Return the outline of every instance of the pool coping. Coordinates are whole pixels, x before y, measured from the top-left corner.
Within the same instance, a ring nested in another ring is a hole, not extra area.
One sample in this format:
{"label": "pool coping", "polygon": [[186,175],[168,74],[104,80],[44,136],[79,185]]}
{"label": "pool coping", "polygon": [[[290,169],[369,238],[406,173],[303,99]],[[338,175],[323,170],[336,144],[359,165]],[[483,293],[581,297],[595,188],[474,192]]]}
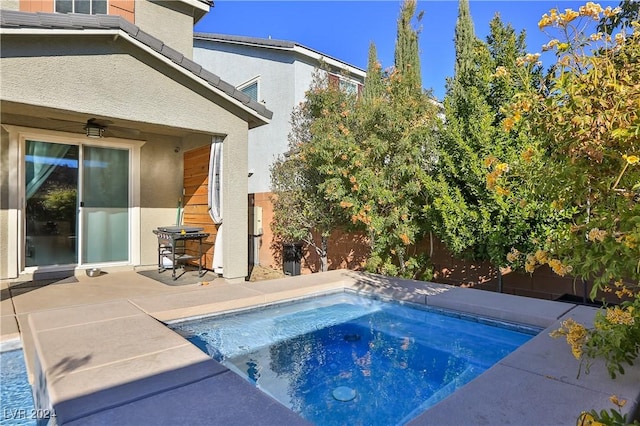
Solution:
{"label": "pool coping", "polygon": [[636,413],[640,396],[640,367],[627,368],[624,376],[612,381],[601,364],[594,365],[590,374],[577,379],[578,364],[563,340],[550,338],[547,334],[569,316],[590,325],[597,309],[564,302],[550,301],[343,270],[258,282],[198,287],[179,293],[135,297],[92,305],[75,306],[29,313],[22,332],[28,334],[24,350],[33,361],[30,367],[37,409],[55,408],[57,424],[187,424],[309,424],[307,422],[204,354],[166,326],[166,322],[207,314],[226,312],[316,295],[348,290],[358,293],[369,294],[544,328],[545,330],[476,379],[413,420],[408,424],[574,424],[581,410],[613,408],[608,397],[615,395],[628,401],[622,412]]}

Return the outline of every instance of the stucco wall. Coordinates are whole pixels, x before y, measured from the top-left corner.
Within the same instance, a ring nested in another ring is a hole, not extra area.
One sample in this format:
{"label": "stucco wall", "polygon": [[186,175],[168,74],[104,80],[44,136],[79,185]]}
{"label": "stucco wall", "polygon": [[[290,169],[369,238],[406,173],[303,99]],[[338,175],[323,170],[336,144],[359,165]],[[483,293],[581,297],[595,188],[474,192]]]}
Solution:
{"label": "stucco wall", "polygon": [[173,1],[162,0],[160,1],[142,1],[136,2],[135,17],[135,24],[144,31],[163,41],[167,45],[179,51],[188,58],[192,59],[193,49],[193,28],[194,24],[193,13],[193,9],[184,3]]}
{"label": "stucco wall", "polygon": [[[2,105],[13,105],[9,102],[37,105],[57,111],[72,111],[94,116],[120,118],[145,126],[153,125],[159,134],[145,134],[146,142],[141,151],[140,170],[140,206],[134,206],[140,213],[140,238],[140,264],[155,264],[157,241],[151,231],[158,226],[174,223],[177,199],[182,193],[182,152],[175,153],[176,146],[183,150],[209,143],[213,134],[228,135],[225,141],[225,164],[224,185],[225,227],[231,235],[240,236],[226,240],[224,274],[228,278],[244,278],[247,273],[247,149],[248,125],[244,118],[230,112],[226,108],[237,108],[153,57],[128,46],[124,40],[113,42],[100,37],[78,38],[67,37],[43,39],[35,37],[27,41],[23,38],[3,36],[0,69]],[[16,227],[18,223],[9,223],[1,216],[0,227]],[[15,113],[4,108],[2,117],[13,117]],[[11,185],[11,181],[3,177],[1,186]],[[8,252],[16,252],[16,247],[9,247]]]}
{"label": "stucco wall", "polygon": [[160,226],[175,225],[177,201],[182,195],[182,152],[175,153],[175,147],[183,145],[180,138],[156,135],[141,148],[140,181],[140,215],[141,265],[148,265],[157,264],[157,240],[153,230]]}
{"label": "stucco wall", "polygon": [[[229,114],[227,110],[210,102],[214,95],[205,97],[184,88],[198,86],[179,73],[161,64],[159,60],[128,46],[126,41],[106,41],[103,37],[85,38],[80,42],[78,38],[66,37],[43,39],[21,40],[5,35],[2,39],[2,100],[12,101],[143,122],[207,132],[214,128],[225,133],[239,125],[240,119]],[[167,70],[163,73],[148,71],[150,66]],[[19,84],[29,80],[29,85]]]}
{"label": "stucco wall", "polygon": [[16,11],[20,10],[20,0],[0,0],[0,5],[2,9],[11,10],[16,10]]}
{"label": "stucco wall", "polygon": [[[0,128],[0,253],[8,253],[9,251],[9,201],[9,172],[10,168],[9,147],[9,141],[8,134],[5,130]],[[4,255],[0,257],[0,278],[8,275],[8,256]]]}
{"label": "stucco wall", "polygon": [[288,150],[288,135],[291,129],[290,120],[293,109],[303,101],[313,79],[314,74],[320,64],[318,61],[295,51],[203,40],[197,39],[194,43],[194,60],[232,84],[236,87],[254,78],[259,76],[259,101],[264,101],[267,108],[274,112],[273,118],[269,126],[253,129],[249,133],[249,169],[255,173],[249,178],[249,193],[263,193],[271,191],[270,178],[270,167],[276,158]]}
{"label": "stucco wall", "polygon": [[195,40],[194,46],[194,60],[207,69],[215,73],[236,87],[254,78],[259,76],[259,101],[264,101],[267,108],[274,112],[270,125],[254,129],[249,132],[248,170],[253,170],[253,174],[249,179],[248,193],[270,192],[270,175],[269,168],[278,155],[286,151],[288,146],[287,137],[290,127],[289,122],[291,110],[297,102],[295,87],[295,71],[292,54],[284,51],[268,49],[258,49],[247,46],[219,44]]}

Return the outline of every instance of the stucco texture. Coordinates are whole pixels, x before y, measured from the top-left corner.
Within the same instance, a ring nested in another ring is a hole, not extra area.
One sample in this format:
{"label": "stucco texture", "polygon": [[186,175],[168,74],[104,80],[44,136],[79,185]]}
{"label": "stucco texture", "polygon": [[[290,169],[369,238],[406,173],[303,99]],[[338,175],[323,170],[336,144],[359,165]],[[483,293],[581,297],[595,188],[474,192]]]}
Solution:
{"label": "stucco texture", "polygon": [[[156,227],[174,223],[177,199],[182,195],[182,153],[174,152],[210,143],[213,135],[225,135],[225,166],[224,184],[225,227],[230,235],[238,234],[238,238],[228,238],[225,247],[225,278],[239,278],[247,275],[247,144],[248,134],[247,113],[204,83],[184,74],[175,67],[132,43],[126,36],[25,36],[9,34],[2,37],[2,60],[0,65],[2,110],[2,124],[9,124],[47,127],[48,115],[66,114],[81,122],[93,117],[123,121],[137,132],[136,139],[143,140],[138,167],[139,177],[139,201],[131,207],[138,212],[140,227],[131,231],[140,239],[140,252],[132,254],[139,264],[153,264],[156,260],[156,240],[151,231]],[[19,223],[9,223],[3,202],[0,229],[20,229]],[[14,276],[18,265],[7,265],[0,278]],[[18,182],[7,181],[3,167],[1,188],[5,189]],[[17,247],[6,247],[0,266],[9,260],[7,252],[16,251]],[[11,173],[18,165],[10,164]],[[82,132],[82,126],[77,126],[75,131]],[[1,158],[6,162],[4,149]]]}
{"label": "stucco texture", "polygon": [[186,9],[191,7],[180,2],[176,1],[168,1],[145,1],[136,3],[135,18],[135,24],[163,42],[182,53],[191,60],[193,51],[192,47],[193,41],[192,36],[192,32],[194,24],[194,18]]}

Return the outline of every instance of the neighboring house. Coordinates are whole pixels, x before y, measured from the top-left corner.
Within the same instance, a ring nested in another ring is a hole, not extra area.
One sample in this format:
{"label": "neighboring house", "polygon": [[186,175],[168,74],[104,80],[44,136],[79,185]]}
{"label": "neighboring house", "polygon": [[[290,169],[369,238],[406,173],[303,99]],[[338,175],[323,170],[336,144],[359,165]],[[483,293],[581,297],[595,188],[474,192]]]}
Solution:
{"label": "neighboring house", "polygon": [[253,99],[265,105],[274,115],[270,125],[249,131],[248,188],[251,205],[258,207],[254,212],[258,217],[262,213],[262,230],[251,229],[254,263],[281,268],[275,260],[277,254],[272,247],[273,237],[270,227],[272,209],[269,197],[271,189],[270,168],[276,158],[288,151],[288,135],[290,131],[290,121],[292,110],[302,102],[316,72],[323,62],[329,73],[329,78],[338,81],[343,88],[359,93],[362,89],[366,74],[363,70],[294,42],[278,40],[217,34],[194,33],[194,59],[204,67],[215,72]]}
{"label": "neighboring house", "polygon": [[[224,277],[243,281],[248,272],[247,158],[248,130],[268,123],[272,114],[264,105],[253,100],[192,60],[193,25],[211,9],[211,1],[197,0],[159,1],[145,0],[18,0],[2,2],[1,21],[0,101],[1,115],[0,156],[0,280],[12,280],[31,275],[75,271],[93,267],[115,270],[158,263],[157,239],[152,231],[161,226],[176,224],[176,204],[185,191],[185,171],[190,152],[210,146],[213,139],[224,138],[223,179],[224,225],[227,233],[244,237],[223,239]],[[197,188],[206,186],[206,172],[193,183]]]}

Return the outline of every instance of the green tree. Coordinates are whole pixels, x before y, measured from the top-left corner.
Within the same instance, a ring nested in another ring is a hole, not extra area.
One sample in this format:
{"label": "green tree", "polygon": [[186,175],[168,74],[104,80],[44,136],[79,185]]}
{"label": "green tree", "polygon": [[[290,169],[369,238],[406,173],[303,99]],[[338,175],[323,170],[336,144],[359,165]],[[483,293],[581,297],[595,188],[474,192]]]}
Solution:
{"label": "green tree", "polygon": [[400,74],[405,81],[407,89],[413,91],[422,91],[421,71],[419,55],[419,36],[418,32],[413,26],[412,21],[414,18],[419,22],[422,17],[422,12],[416,15],[417,0],[405,0],[401,9],[400,16],[397,22],[397,34],[395,46],[394,64],[396,72]]}
{"label": "green tree", "polygon": [[367,72],[367,76],[365,80],[363,91],[363,97],[366,102],[371,102],[382,97],[384,90],[383,73],[381,64],[378,60],[376,47],[374,43],[370,43],[368,58]]}
{"label": "green tree", "polygon": [[454,73],[454,79],[448,87],[452,92],[458,89],[463,89],[464,87],[472,84],[468,79],[472,78],[477,65],[474,51],[479,41],[476,37],[468,0],[459,0],[458,15],[456,23],[454,41],[455,54]]}
{"label": "green tree", "polygon": [[448,80],[444,105],[446,121],[440,125],[438,143],[438,162],[433,185],[429,186],[431,191],[424,205],[424,212],[433,225],[435,233],[455,255],[471,255],[470,251],[480,239],[479,232],[487,227],[488,217],[478,208],[481,195],[484,193],[485,175],[482,159],[490,154],[487,150],[491,141],[491,124],[493,119],[490,110],[479,88],[486,86],[481,79],[488,80],[489,74],[488,69],[479,69],[480,58],[485,62],[488,56],[486,47],[475,37],[467,0],[459,2],[459,12],[455,32],[455,46],[456,52],[454,77]]}
{"label": "green tree", "polygon": [[314,77],[312,84],[306,95],[306,100],[293,110],[291,117],[291,130],[289,136],[289,149],[287,153],[276,160],[271,167],[272,197],[274,216],[271,226],[275,236],[280,240],[286,243],[301,241],[314,249],[320,258],[320,271],[326,271],[328,267],[328,240],[333,230],[341,224],[342,212],[335,204],[327,200],[320,187],[324,176],[305,158],[311,152],[316,152],[312,147],[316,138],[313,130],[314,122],[321,117],[326,117],[325,107],[344,102],[355,103],[354,97],[340,91],[338,87],[329,85],[326,72],[319,70]]}
{"label": "green tree", "polygon": [[[461,0],[455,34],[456,50],[455,75],[447,81],[447,91],[444,103],[446,120],[441,127],[438,147],[439,159],[431,194],[424,205],[424,212],[433,224],[435,233],[455,255],[489,261],[498,266],[507,264],[506,257],[514,241],[526,241],[540,224],[543,217],[536,204],[512,203],[507,196],[522,192],[527,188],[505,188],[496,186],[496,178],[507,169],[504,161],[520,154],[521,148],[530,140],[525,134],[516,132],[505,136],[500,130],[504,107],[509,103],[513,94],[525,84],[517,72],[517,58],[524,53],[524,33],[517,34],[496,15],[490,23],[490,33],[485,44],[475,36],[468,0]],[[527,84],[531,84],[535,70],[531,70]]]}
{"label": "green tree", "polygon": [[[540,249],[551,253],[548,257],[560,261],[582,278],[595,280],[594,292],[619,279],[638,279],[638,255],[640,205],[637,201],[637,184],[640,180],[639,168],[636,163],[640,149],[640,87],[639,44],[637,31],[628,37],[621,33],[614,37],[600,33],[589,35],[578,29],[583,20],[592,21],[600,16],[616,13],[611,8],[603,9],[598,5],[593,5],[559,14],[554,10],[540,21],[540,27],[558,31],[560,39],[552,39],[543,49],[556,51],[556,60],[550,76],[551,89],[524,91],[516,95],[504,123],[507,130],[522,129],[536,137],[540,144],[532,148],[531,155],[543,157],[542,163],[516,163],[518,172],[535,188],[540,199],[556,210],[571,211],[571,216],[556,226],[553,234],[547,241],[540,241]],[[507,183],[512,177],[508,174],[503,177]]]}
{"label": "green tree", "polygon": [[423,91],[419,79],[419,62],[417,46],[417,31],[411,29],[410,23],[415,12],[415,2],[407,1],[403,5],[398,22],[398,35],[396,60],[401,66],[394,68],[390,74],[382,77],[374,50],[370,49],[370,68],[363,98],[353,105],[351,100],[335,94],[327,94],[333,101],[325,103],[311,126],[312,143],[303,145],[302,150],[306,162],[322,175],[320,186],[326,199],[340,207],[351,229],[363,231],[369,238],[371,252],[367,264],[367,270],[385,274],[417,277],[423,275],[427,263],[415,248],[415,243],[421,240],[426,229],[420,213],[425,188],[422,184],[433,160],[433,135],[436,117],[436,109],[428,94]]}

